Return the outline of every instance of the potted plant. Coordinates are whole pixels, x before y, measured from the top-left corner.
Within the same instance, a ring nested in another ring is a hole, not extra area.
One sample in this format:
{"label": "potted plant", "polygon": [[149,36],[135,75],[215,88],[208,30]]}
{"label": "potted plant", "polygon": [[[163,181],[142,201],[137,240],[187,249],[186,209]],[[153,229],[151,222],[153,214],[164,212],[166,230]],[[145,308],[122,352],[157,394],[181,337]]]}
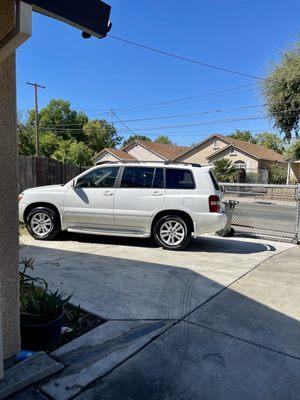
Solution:
{"label": "potted plant", "polygon": [[41,350],[46,350],[50,348],[54,345],[60,342],[61,336],[62,325],[64,314],[64,307],[72,296],[66,297],[61,293],[49,291],[46,281],[40,278],[33,278],[28,275],[26,271],[30,267],[32,270],[33,259],[24,259],[24,269],[20,273],[20,295],[21,317],[21,341],[22,349],[38,351]]}

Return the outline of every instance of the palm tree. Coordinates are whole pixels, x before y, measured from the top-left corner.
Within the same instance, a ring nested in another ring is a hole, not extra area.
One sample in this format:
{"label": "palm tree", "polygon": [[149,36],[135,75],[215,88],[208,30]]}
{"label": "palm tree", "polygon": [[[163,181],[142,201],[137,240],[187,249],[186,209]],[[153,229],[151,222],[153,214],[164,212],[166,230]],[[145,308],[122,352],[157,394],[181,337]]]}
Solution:
{"label": "palm tree", "polygon": [[216,177],[219,182],[233,182],[237,174],[237,171],[233,165],[231,160],[224,158],[217,160],[214,163],[214,170],[213,170]]}

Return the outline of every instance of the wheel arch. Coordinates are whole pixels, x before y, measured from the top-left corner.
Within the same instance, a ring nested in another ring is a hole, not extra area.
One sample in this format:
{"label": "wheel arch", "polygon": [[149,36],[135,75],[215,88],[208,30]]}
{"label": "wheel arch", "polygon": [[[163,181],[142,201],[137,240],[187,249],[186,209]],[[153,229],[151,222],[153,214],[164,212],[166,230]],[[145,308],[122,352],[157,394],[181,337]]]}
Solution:
{"label": "wheel arch", "polygon": [[154,227],[157,221],[163,217],[169,215],[176,215],[183,218],[187,221],[188,224],[188,228],[192,231],[190,232],[194,232],[194,223],[192,218],[188,212],[182,210],[170,209],[165,209],[167,210],[163,210],[157,213],[152,220],[151,227],[151,234],[153,234]]}
{"label": "wheel arch", "polygon": [[32,210],[37,207],[45,207],[50,209],[54,211],[58,217],[59,221],[62,226],[61,215],[58,209],[54,204],[46,202],[34,202],[36,203],[32,203],[27,206],[24,211],[24,222],[26,223],[28,216],[31,211]]}

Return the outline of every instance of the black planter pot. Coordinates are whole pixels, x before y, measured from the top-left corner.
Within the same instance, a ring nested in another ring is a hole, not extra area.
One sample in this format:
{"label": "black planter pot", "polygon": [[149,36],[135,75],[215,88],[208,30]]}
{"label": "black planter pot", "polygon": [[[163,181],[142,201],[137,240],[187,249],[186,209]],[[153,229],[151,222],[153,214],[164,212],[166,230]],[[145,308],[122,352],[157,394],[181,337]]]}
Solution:
{"label": "black planter pot", "polygon": [[50,349],[54,345],[59,343],[61,339],[61,334],[63,318],[64,314],[62,312],[59,317],[54,320],[47,323],[39,324],[34,324],[27,322],[21,316],[21,346],[23,350],[40,351]]}

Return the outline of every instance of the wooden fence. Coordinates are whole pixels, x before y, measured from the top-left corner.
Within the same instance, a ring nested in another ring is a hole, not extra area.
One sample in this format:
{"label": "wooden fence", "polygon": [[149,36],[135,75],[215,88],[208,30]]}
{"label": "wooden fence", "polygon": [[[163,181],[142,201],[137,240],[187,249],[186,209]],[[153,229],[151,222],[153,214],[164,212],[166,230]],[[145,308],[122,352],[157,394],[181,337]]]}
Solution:
{"label": "wooden fence", "polygon": [[19,175],[18,183],[19,187],[19,193],[28,188],[39,186],[55,184],[64,184],[85,170],[86,169],[75,165],[65,164],[56,160],[42,157],[28,156],[19,155],[18,161]]}

